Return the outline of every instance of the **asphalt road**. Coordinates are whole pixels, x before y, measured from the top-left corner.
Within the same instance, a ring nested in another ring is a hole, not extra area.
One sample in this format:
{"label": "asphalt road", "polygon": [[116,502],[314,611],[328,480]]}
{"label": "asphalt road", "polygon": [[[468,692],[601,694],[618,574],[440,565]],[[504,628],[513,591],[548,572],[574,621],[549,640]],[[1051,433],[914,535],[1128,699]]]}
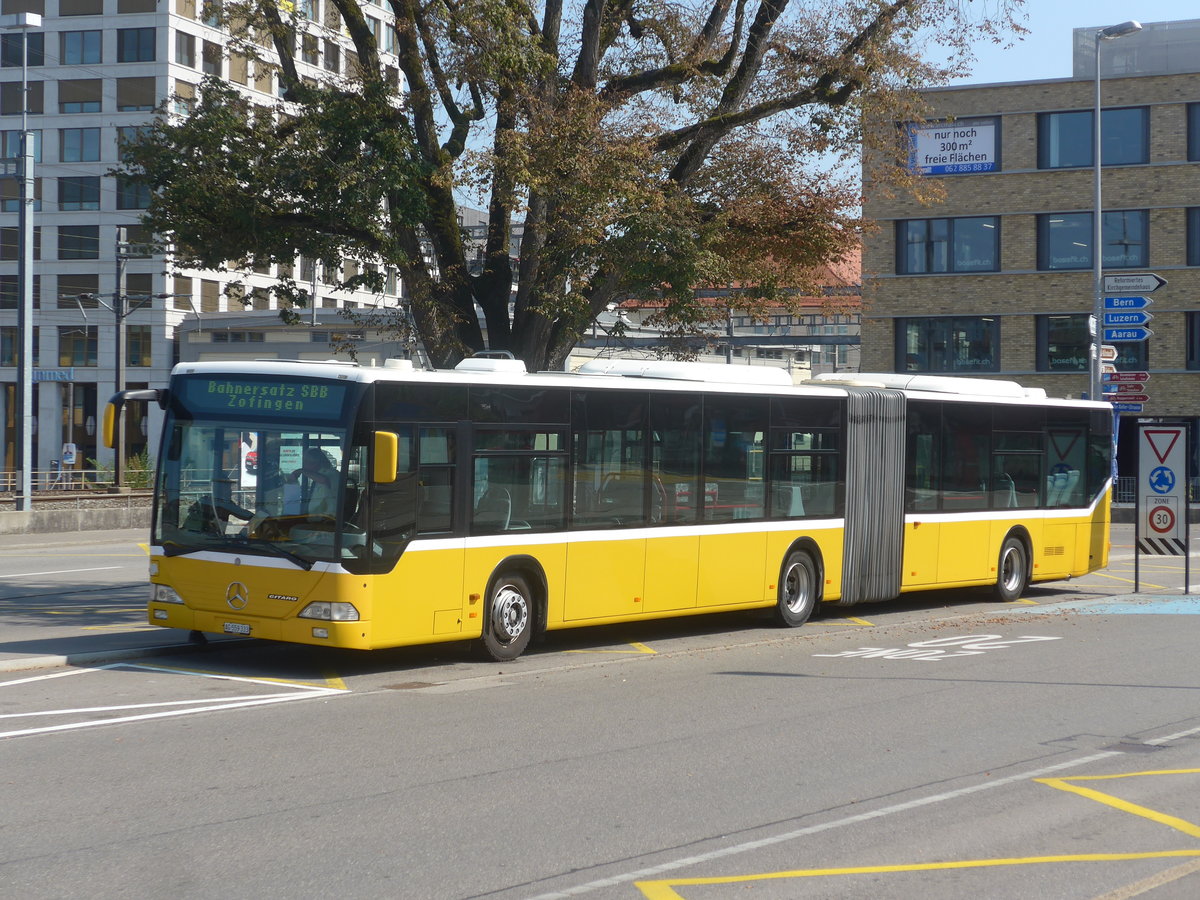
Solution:
{"label": "asphalt road", "polygon": [[1182,561],[1142,559],[1142,594],[1132,595],[1132,557],[1119,527],[1111,568],[1076,581],[1033,589],[1017,604],[994,604],[975,592],[944,592],[852,609],[787,632],[752,616],[709,617],[562,633],[512,664],[474,663],[457,644],[368,655],[234,640],[193,652],[114,657],[118,644],[173,643],[171,632],[141,631],[145,552],[128,538],[50,556],[36,548],[5,548],[0,586],[0,661],[72,641],[76,664],[0,672],[0,898],[118,897],[641,898],[954,897],[1179,898],[1200,896],[1200,678],[1194,629],[1200,598],[1182,593]]}

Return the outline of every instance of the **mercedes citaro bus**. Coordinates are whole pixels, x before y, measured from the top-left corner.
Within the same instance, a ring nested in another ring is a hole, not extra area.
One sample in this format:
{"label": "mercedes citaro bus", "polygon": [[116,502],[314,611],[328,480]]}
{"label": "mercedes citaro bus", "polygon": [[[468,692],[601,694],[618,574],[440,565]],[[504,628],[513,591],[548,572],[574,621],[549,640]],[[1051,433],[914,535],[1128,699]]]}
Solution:
{"label": "mercedes citaro bus", "polygon": [[494,660],[515,659],[534,636],[555,629],[762,607],[785,626],[800,626],[823,604],[846,606],[932,588],[983,586],[1011,602],[1031,583],[1081,575],[1107,564],[1113,423],[1109,404],[1057,399],[1008,381],[891,374],[825,377],[797,386],[778,369],[622,360],[593,361],[574,373],[529,373],[513,359],[470,358],[451,371],[422,371],[399,359],[375,368],[331,361],[187,362],[176,367],[166,389],[119,392],[106,410],[106,441],[125,402],[159,402],[165,413],[155,479],[148,621],[157,626],[363,650],[471,639]]}

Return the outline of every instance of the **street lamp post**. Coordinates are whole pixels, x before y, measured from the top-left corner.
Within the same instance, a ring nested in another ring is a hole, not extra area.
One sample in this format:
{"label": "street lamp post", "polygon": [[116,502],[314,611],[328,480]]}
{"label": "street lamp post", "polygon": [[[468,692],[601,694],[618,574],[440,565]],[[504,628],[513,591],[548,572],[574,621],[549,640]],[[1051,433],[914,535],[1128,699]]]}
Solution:
{"label": "street lamp post", "polygon": [[1101,347],[1103,340],[1104,297],[1102,247],[1102,127],[1101,123],[1102,115],[1100,49],[1102,41],[1115,39],[1141,30],[1142,26],[1136,20],[1098,29],[1095,35],[1094,86],[1093,207],[1093,328],[1090,367],[1089,398],[1095,400],[1103,399],[1103,389]]}
{"label": "street lamp post", "polygon": [[29,31],[41,27],[41,15],[32,13],[17,13],[0,16],[0,29],[7,31],[20,31],[22,35],[22,114],[20,138],[18,242],[18,322],[19,362],[16,398],[16,422],[18,429],[15,466],[18,475],[15,508],[19,511],[29,511],[32,507],[32,472],[34,465],[32,446],[33,422],[32,384],[33,374],[33,210],[34,200],[33,137],[28,127],[28,67]]}

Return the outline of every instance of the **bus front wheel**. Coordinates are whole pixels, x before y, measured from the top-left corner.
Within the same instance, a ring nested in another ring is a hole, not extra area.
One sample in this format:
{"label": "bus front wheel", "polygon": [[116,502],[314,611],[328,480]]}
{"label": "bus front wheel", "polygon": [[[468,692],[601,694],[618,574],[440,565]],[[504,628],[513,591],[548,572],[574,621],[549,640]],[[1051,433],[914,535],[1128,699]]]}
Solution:
{"label": "bus front wheel", "polygon": [[807,621],[814,611],[817,602],[818,586],[817,566],[810,554],[804,551],[796,551],[788,555],[781,571],[775,617],[778,624],[787,627],[799,627]]}
{"label": "bus front wheel", "polygon": [[516,659],[527,648],[532,634],[534,609],[533,595],[528,583],[523,576],[515,573],[506,573],[497,579],[490,595],[482,635],[482,650],[487,657],[496,661],[506,661]]}
{"label": "bus front wheel", "polygon": [[1010,536],[1005,540],[999,555],[997,569],[997,581],[993,591],[997,600],[1004,602],[1013,602],[1021,597],[1028,585],[1029,571],[1027,555],[1024,543],[1018,538]]}

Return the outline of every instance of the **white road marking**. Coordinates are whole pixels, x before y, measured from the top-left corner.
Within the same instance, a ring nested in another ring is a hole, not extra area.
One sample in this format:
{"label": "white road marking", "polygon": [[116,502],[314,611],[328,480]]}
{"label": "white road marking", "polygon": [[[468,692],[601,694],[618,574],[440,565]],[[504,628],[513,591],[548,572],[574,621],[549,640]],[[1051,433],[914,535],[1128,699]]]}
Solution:
{"label": "white road marking", "polygon": [[66,574],[84,572],[88,572],[109,570],[127,568],[127,566],[107,566],[103,567],[97,567],[74,569],[68,569],[40,572],[20,573],[8,575],[0,575],[0,578],[16,578]]}
{"label": "white road marking", "polygon": [[286,686],[289,691],[264,695],[236,696],[214,701],[210,698],[70,709],[48,710],[0,715],[0,719],[7,719],[49,716],[82,715],[110,712],[155,709],[159,711],[118,717],[93,719],[57,725],[0,732],[0,739],[74,730],[104,725],[124,724],[168,717],[177,717],[210,711],[245,708],[324,696],[348,695],[346,690],[297,682],[242,677],[233,675],[118,662],[103,666],[33,677],[0,683],[1,688],[69,675],[121,668],[189,675],[271,687]]}
{"label": "white road marking", "polygon": [[1040,777],[1055,772],[1122,755],[1121,751],[1104,751],[1043,768],[912,800],[837,820],[797,829],[781,834],[735,845],[586,883],[529,898],[529,900],[559,900],[660,875],[666,873],[782,843],[806,836],[871,820],[954,799],[978,792]]}

